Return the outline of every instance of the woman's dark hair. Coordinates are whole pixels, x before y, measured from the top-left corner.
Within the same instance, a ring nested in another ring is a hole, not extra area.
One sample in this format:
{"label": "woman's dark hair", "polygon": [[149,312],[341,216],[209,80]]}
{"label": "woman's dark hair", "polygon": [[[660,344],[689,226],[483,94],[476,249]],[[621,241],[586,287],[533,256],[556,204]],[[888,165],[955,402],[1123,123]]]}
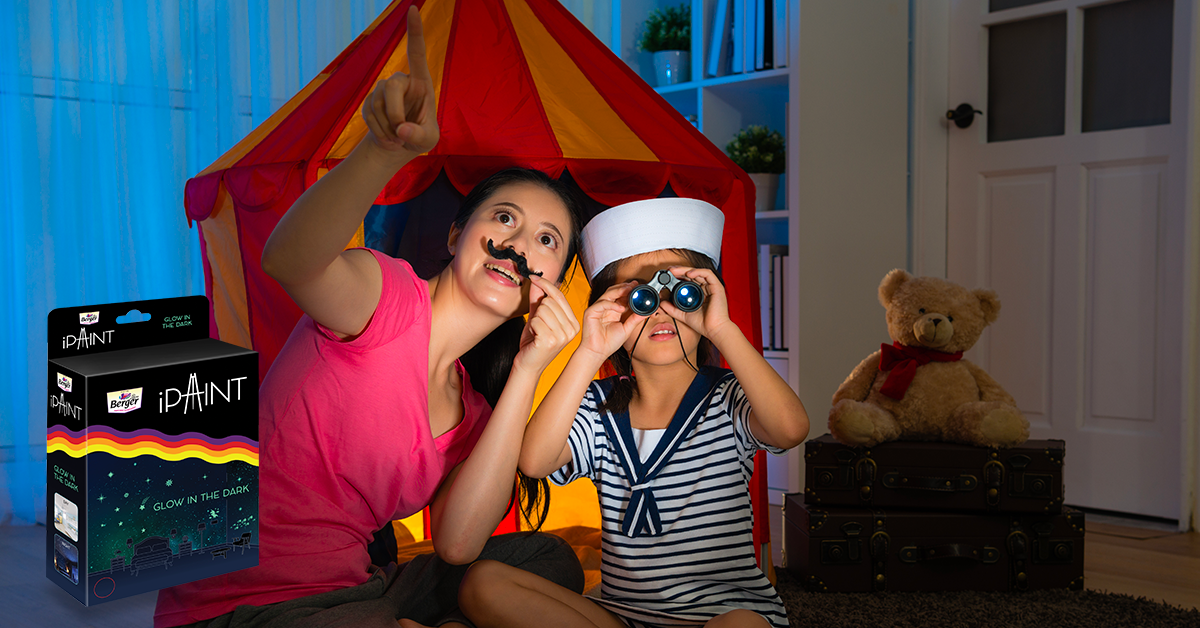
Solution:
{"label": "woman's dark hair", "polygon": [[[560,282],[567,280],[566,274],[571,267],[581,246],[581,233],[584,221],[583,206],[574,189],[538,170],[514,167],[497,172],[474,187],[464,199],[452,224],[462,230],[480,206],[506,185],[522,183],[535,184],[557,195],[567,209],[570,221],[566,260],[559,274]],[[524,326],[524,320],[519,317],[504,322],[459,359],[470,377],[472,385],[494,409],[505,386],[515,358]],[[533,531],[539,530],[549,510],[549,485],[547,480],[530,478],[519,473],[518,494],[522,515]]]}
{"label": "woman's dark hair", "polygon": [[[633,376],[633,369],[630,353],[622,347],[609,357],[608,363],[617,376],[625,376],[616,380],[611,391],[605,400],[599,407],[599,411],[610,411],[615,414],[627,411],[637,387],[637,381]],[[592,279],[589,306],[594,303],[609,288],[617,283],[616,269],[620,260],[606,266]],[[670,249],[680,255],[686,260],[688,266],[712,270],[717,276],[718,280],[724,283],[719,270],[708,256],[688,249]],[[718,351],[708,338],[701,336],[697,348],[697,366],[716,365],[719,359]],[[637,333],[641,333],[641,326]]]}

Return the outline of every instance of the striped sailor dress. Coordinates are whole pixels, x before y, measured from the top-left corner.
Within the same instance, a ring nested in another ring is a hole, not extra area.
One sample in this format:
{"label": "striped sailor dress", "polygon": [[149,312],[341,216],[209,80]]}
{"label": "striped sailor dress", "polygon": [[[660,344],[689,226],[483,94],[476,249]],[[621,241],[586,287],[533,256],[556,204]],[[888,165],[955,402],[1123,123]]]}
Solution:
{"label": "striped sailor dress", "polygon": [[667,429],[648,437],[631,428],[629,414],[597,411],[617,378],[595,381],[589,386],[568,435],[573,459],[549,477],[559,486],[586,476],[597,488],[601,513],[602,583],[598,603],[632,627],[696,625],[734,609],[747,609],[761,614],[775,628],[789,625],[780,597],[756,563],[753,545],[753,517],[749,489],[754,455],[760,448],[780,455],[783,451],[758,441],[749,430],[750,406],[742,389],[730,370],[703,366],[693,380]]}

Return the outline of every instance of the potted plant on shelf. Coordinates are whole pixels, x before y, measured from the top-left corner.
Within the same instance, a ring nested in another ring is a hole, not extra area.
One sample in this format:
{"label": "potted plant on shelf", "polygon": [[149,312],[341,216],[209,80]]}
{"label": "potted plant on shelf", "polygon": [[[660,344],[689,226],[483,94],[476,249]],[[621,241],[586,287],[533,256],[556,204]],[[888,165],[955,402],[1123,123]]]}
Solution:
{"label": "potted plant on shelf", "polygon": [[685,3],[675,7],[666,7],[652,11],[644,24],[644,30],[638,45],[640,50],[653,53],[657,86],[665,86],[689,80],[690,76],[691,18],[690,4]]}
{"label": "potted plant on shelf", "polygon": [[725,150],[733,162],[747,172],[756,187],[755,212],[761,212],[774,210],[780,175],[784,172],[786,157],[784,139],[781,133],[760,125],[752,125],[739,131],[727,145]]}

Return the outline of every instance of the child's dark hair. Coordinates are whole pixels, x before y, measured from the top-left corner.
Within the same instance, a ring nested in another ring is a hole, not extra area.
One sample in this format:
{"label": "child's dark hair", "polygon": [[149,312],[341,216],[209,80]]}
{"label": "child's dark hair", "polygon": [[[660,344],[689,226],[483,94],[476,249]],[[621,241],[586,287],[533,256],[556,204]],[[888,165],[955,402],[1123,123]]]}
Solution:
{"label": "child's dark hair", "polygon": [[[496,173],[474,187],[464,199],[452,224],[461,230],[480,206],[506,185],[521,183],[535,184],[555,194],[564,203],[571,221],[567,246],[567,257],[557,279],[564,283],[569,280],[566,276],[582,244],[581,233],[584,221],[583,206],[574,189],[538,170],[522,168],[510,168]],[[515,358],[524,326],[524,320],[518,316],[503,323],[460,358],[474,389],[480,393],[494,409],[505,386]],[[521,512],[530,528],[536,532],[543,524],[549,508],[549,485],[546,479],[528,478],[519,472],[518,494]]]}
{"label": "child's dark hair", "polygon": [[[599,407],[599,411],[610,411],[614,413],[626,412],[637,388],[636,378],[633,377],[632,361],[629,352],[622,347],[609,357],[608,363],[617,376],[621,376],[614,384],[608,396]],[[609,288],[617,283],[616,270],[619,261],[611,263],[601,270],[591,281],[591,290],[589,298],[589,307]],[[670,249],[685,258],[687,266],[712,270],[723,285],[723,280],[719,270],[708,256],[688,249]],[[710,340],[701,335],[697,349],[696,362],[698,366],[715,365],[719,358],[717,350]],[[641,333],[640,325],[637,333]]]}

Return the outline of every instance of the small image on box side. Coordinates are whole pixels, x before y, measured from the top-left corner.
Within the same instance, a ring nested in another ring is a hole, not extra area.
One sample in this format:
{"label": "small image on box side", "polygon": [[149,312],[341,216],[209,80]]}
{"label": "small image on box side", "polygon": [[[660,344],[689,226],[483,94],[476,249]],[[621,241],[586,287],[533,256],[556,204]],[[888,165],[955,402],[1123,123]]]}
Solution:
{"label": "small image on box side", "polygon": [[77,547],[59,535],[55,533],[54,544],[54,565],[57,571],[69,580],[74,584],[78,584],[79,580],[79,553]]}
{"label": "small image on box side", "polygon": [[73,541],[78,542],[78,505],[59,494],[55,493],[55,499],[54,516],[55,528],[65,534]]}

